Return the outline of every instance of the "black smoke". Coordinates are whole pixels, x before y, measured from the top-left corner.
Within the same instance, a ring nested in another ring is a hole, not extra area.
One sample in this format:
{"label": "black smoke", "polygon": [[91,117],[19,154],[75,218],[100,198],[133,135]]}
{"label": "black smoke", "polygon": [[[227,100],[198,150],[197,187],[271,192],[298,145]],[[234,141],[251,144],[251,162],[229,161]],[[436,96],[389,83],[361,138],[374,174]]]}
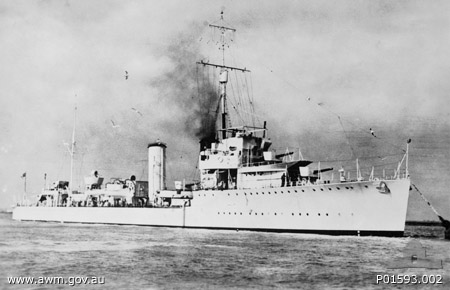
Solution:
{"label": "black smoke", "polygon": [[174,122],[180,122],[186,131],[200,140],[210,140],[215,139],[217,134],[216,123],[219,100],[220,96],[213,82],[210,78],[210,71],[209,67],[197,63],[206,58],[201,54],[201,42],[198,40],[203,31],[204,26],[193,24],[189,34],[183,33],[178,35],[165,47],[161,48],[162,53],[160,52],[161,57],[168,58],[171,64],[171,68],[160,76],[150,82],[151,86],[157,88],[160,95],[159,98],[164,100],[168,106],[176,106],[182,113],[178,116],[174,116]]}

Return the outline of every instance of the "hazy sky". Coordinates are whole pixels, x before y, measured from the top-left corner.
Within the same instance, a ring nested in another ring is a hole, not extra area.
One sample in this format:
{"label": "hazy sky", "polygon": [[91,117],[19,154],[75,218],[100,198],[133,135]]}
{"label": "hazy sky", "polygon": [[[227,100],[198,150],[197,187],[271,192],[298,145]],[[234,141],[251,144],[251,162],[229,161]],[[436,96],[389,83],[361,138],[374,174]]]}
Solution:
{"label": "hazy sky", "polygon": [[[64,142],[70,143],[74,118],[74,108],[77,104],[75,175],[75,185],[81,185],[81,177],[96,168],[104,177],[128,177],[134,173],[139,179],[147,179],[147,144],[159,138],[168,144],[168,180],[194,178],[198,144],[196,115],[204,100],[195,99],[195,61],[215,58],[219,52],[206,41],[212,36],[207,24],[218,20],[223,8],[226,22],[237,29],[228,59],[230,64],[250,69],[254,100],[259,119],[268,121],[269,134],[278,149],[288,146],[300,148],[304,157],[312,160],[335,161],[332,166],[354,167],[354,158],[359,157],[364,174],[368,174],[372,165],[386,164],[392,170],[400,159],[407,139],[412,138],[410,161],[411,179],[445,217],[450,218],[449,172],[450,143],[450,81],[450,3],[445,1],[142,1],[0,1],[0,190],[0,207],[6,207],[23,192],[24,180],[19,177],[27,171],[27,193],[38,193],[44,184],[44,172],[50,180],[69,180],[70,160]],[[412,219],[429,219],[435,216],[412,190],[408,217]],[[371,136],[369,127],[375,131],[378,138]],[[125,80],[125,71],[129,72],[129,79]],[[111,120],[120,127],[113,128]]]}

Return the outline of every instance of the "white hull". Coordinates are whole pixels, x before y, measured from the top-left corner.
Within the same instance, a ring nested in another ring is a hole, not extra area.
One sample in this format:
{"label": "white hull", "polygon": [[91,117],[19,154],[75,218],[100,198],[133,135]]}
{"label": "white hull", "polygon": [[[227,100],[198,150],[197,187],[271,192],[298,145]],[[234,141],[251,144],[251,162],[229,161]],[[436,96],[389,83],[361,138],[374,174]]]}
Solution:
{"label": "white hull", "polygon": [[346,183],[257,189],[195,191],[191,206],[183,207],[154,208],[74,207],[18,207],[14,209],[13,219],[18,220],[114,224],[178,227],[252,230],[289,232],[304,232],[338,234],[361,234],[401,236],[404,230],[410,186],[409,178],[399,180],[385,180],[391,193],[382,193],[376,188],[381,181],[350,182]]}

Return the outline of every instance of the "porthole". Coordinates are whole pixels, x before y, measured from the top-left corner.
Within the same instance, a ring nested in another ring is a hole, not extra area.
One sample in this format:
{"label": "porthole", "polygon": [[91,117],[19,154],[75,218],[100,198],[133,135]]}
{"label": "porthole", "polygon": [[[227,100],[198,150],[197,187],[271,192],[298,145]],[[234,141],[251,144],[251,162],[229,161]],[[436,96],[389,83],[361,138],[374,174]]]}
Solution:
{"label": "porthole", "polygon": [[256,195],[258,195],[258,192],[256,192]]}
{"label": "porthole", "polygon": [[365,184],[365,188],[368,188],[367,184],[366,186]]}
{"label": "porthole", "polygon": [[234,214],[235,215],[237,215],[236,211]]}
{"label": "porthole", "polygon": [[328,213],[326,213],[326,216],[328,216]]}
{"label": "porthole", "polygon": [[312,190],[315,192],[316,190],[313,188]]}
{"label": "porthole", "polygon": [[252,195],[252,192],[250,192],[250,195]]}
{"label": "porthole", "polygon": [[287,192],[290,193],[289,189]]}
{"label": "porthole", "polygon": [[220,212],[218,212],[218,215],[220,215]]}
{"label": "porthole", "polygon": [[236,196],[238,196],[238,193],[236,193]]}
{"label": "porthole", "polygon": [[257,215],[257,213],[254,214]]}
{"label": "porthole", "polygon": [[277,191],[273,192],[276,194],[277,194]]}
{"label": "porthole", "polygon": [[261,213],[261,215],[264,215],[264,213]]}
{"label": "porthole", "polygon": [[302,191],[303,192],[304,192],[303,188]]}
{"label": "porthole", "polygon": [[301,213],[299,213],[299,216],[301,216]]}
{"label": "porthole", "polygon": [[242,212],[239,214],[242,215]]}
{"label": "porthole", "polygon": [[322,188],[319,190],[323,191],[325,189]]}
{"label": "porthole", "polygon": [[229,215],[231,215],[231,212],[229,212]]}
{"label": "porthole", "polygon": [[305,214],[308,216],[309,216],[309,213]]}
{"label": "porthole", "polygon": [[277,215],[277,213],[274,213],[274,215]]}
{"label": "porthole", "polygon": [[331,191],[333,189],[331,188],[327,188]]}
{"label": "porthole", "polygon": [[350,189],[353,189],[353,186],[351,186]]}
{"label": "porthole", "polygon": [[294,213],[292,213],[292,216],[294,216]]}
{"label": "porthole", "polygon": [[229,192],[228,195],[229,196],[230,196]]}
{"label": "porthole", "polygon": [[322,214],[318,213],[318,217],[319,216]]}
{"label": "porthole", "polygon": [[344,187],[348,190],[350,188],[348,187]]}
{"label": "porthole", "polygon": [[340,187],[337,187],[337,190],[340,190]]}
{"label": "porthole", "polygon": [[297,190],[294,190],[295,193],[297,193]]}
{"label": "porthole", "polygon": [[281,194],[283,194],[283,191],[281,191]]}

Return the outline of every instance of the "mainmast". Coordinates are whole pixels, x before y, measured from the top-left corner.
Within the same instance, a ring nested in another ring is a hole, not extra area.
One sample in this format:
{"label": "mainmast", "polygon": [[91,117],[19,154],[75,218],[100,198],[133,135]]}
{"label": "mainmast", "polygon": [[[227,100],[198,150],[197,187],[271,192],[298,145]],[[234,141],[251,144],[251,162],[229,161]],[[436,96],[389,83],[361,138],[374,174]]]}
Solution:
{"label": "mainmast", "polygon": [[73,183],[73,168],[75,148],[76,143],[75,138],[76,115],[77,112],[77,108],[75,105],[74,114],[73,128],[72,135],[72,139],[71,144],[69,149],[69,143],[64,143],[69,153],[70,157],[70,174],[69,187],[70,191],[69,194],[73,193],[72,192],[73,186],[72,181]]}
{"label": "mainmast", "polygon": [[216,64],[202,61],[196,63],[206,66],[211,66],[222,69],[220,71],[219,79],[220,97],[222,110],[221,115],[221,123],[222,139],[226,138],[226,132],[227,127],[226,122],[227,114],[227,103],[226,98],[227,96],[226,91],[226,87],[228,80],[228,70],[236,70],[244,72],[251,72],[245,69],[235,67],[225,66],[225,49],[227,45],[226,36],[225,34],[228,32],[236,32],[236,29],[229,27],[224,25],[223,11],[221,11],[220,25],[213,24],[209,24],[209,28],[210,27],[220,30],[220,39],[219,43],[220,45],[219,49],[222,50],[222,64]]}

